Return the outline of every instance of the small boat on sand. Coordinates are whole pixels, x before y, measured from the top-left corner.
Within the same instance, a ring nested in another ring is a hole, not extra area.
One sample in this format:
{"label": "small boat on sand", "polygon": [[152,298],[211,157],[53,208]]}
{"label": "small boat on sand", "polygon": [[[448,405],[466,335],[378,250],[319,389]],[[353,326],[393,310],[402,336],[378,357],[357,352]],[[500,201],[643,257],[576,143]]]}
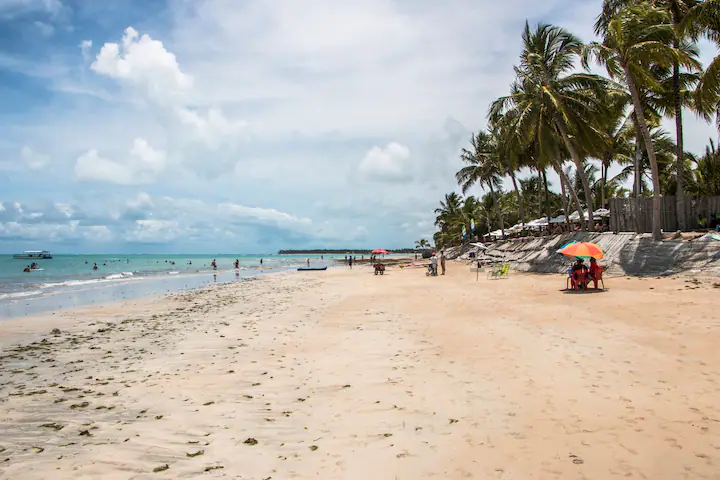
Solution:
{"label": "small boat on sand", "polygon": [[327,266],[322,266],[324,267],[301,267],[296,270],[298,271],[323,271],[327,270]]}

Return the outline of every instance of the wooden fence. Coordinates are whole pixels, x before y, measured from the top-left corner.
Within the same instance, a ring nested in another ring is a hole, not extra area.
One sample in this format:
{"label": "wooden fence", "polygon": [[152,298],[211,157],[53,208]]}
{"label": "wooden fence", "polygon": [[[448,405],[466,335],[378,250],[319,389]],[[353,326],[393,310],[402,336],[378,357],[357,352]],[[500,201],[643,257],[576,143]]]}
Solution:
{"label": "wooden fence", "polygon": [[[610,198],[610,229],[615,232],[636,232],[636,221],[640,232],[650,233],[652,229],[652,205],[653,199],[644,197],[639,199],[625,198]],[[711,222],[716,215],[720,215],[720,197],[703,196],[705,197],[686,197],[684,217],[687,230],[694,230],[700,228],[698,221],[699,217],[704,218]],[[673,232],[679,229],[677,204],[675,196],[667,196],[661,198],[661,228],[666,232]]]}

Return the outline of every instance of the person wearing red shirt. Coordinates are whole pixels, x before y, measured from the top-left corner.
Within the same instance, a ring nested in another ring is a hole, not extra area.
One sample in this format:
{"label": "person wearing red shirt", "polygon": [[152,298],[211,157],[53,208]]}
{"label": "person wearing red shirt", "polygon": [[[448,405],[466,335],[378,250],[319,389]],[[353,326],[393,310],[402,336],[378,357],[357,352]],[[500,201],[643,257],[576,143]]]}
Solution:
{"label": "person wearing red shirt", "polygon": [[591,258],[590,261],[589,273],[589,277],[594,283],[596,290],[597,286],[598,279],[603,269],[597,262],[595,258]]}

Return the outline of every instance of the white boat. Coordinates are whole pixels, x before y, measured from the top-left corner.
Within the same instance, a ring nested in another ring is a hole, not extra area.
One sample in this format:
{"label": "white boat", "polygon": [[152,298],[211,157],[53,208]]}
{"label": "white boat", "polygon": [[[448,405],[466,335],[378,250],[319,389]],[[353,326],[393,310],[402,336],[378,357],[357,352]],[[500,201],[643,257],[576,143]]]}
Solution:
{"label": "white boat", "polygon": [[35,259],[33,260],[42,259],[52,259],[50,252],[46,251],[31,250],[27,250],[20,254],[14,254],[13,257],[15,259]]}

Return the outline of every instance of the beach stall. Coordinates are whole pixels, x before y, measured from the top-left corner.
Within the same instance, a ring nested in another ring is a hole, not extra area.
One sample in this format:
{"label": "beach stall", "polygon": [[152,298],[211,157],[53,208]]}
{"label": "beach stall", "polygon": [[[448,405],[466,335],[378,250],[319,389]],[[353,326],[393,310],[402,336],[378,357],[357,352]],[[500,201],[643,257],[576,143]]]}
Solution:
{"label": "beach stall", "polygon": [[525,230],[541,231],[549,226],[548,218],[546,217],[533,220],[525,224]]}
{"label": "beach stall", "polygon": [[[374,275],[383,275],[385,270],[385,265],[381,262],[376,260],[374,263]],[[379,248],[372,251],[373,258],[376,259],[378,255],[386,255],[390,253],[390,252],[384,249]]]}
{"label": "beach stall", "polygon": [[494,239],[501,239],[503,236],[502,230],[495,230],[497,231],[490,232],[488,235],[488,236],[493,238]]}
{"label": "beach stall", "polygon": [[594,217],[610,218],[610,210],[606,209],[598,209],[593,212]]}

